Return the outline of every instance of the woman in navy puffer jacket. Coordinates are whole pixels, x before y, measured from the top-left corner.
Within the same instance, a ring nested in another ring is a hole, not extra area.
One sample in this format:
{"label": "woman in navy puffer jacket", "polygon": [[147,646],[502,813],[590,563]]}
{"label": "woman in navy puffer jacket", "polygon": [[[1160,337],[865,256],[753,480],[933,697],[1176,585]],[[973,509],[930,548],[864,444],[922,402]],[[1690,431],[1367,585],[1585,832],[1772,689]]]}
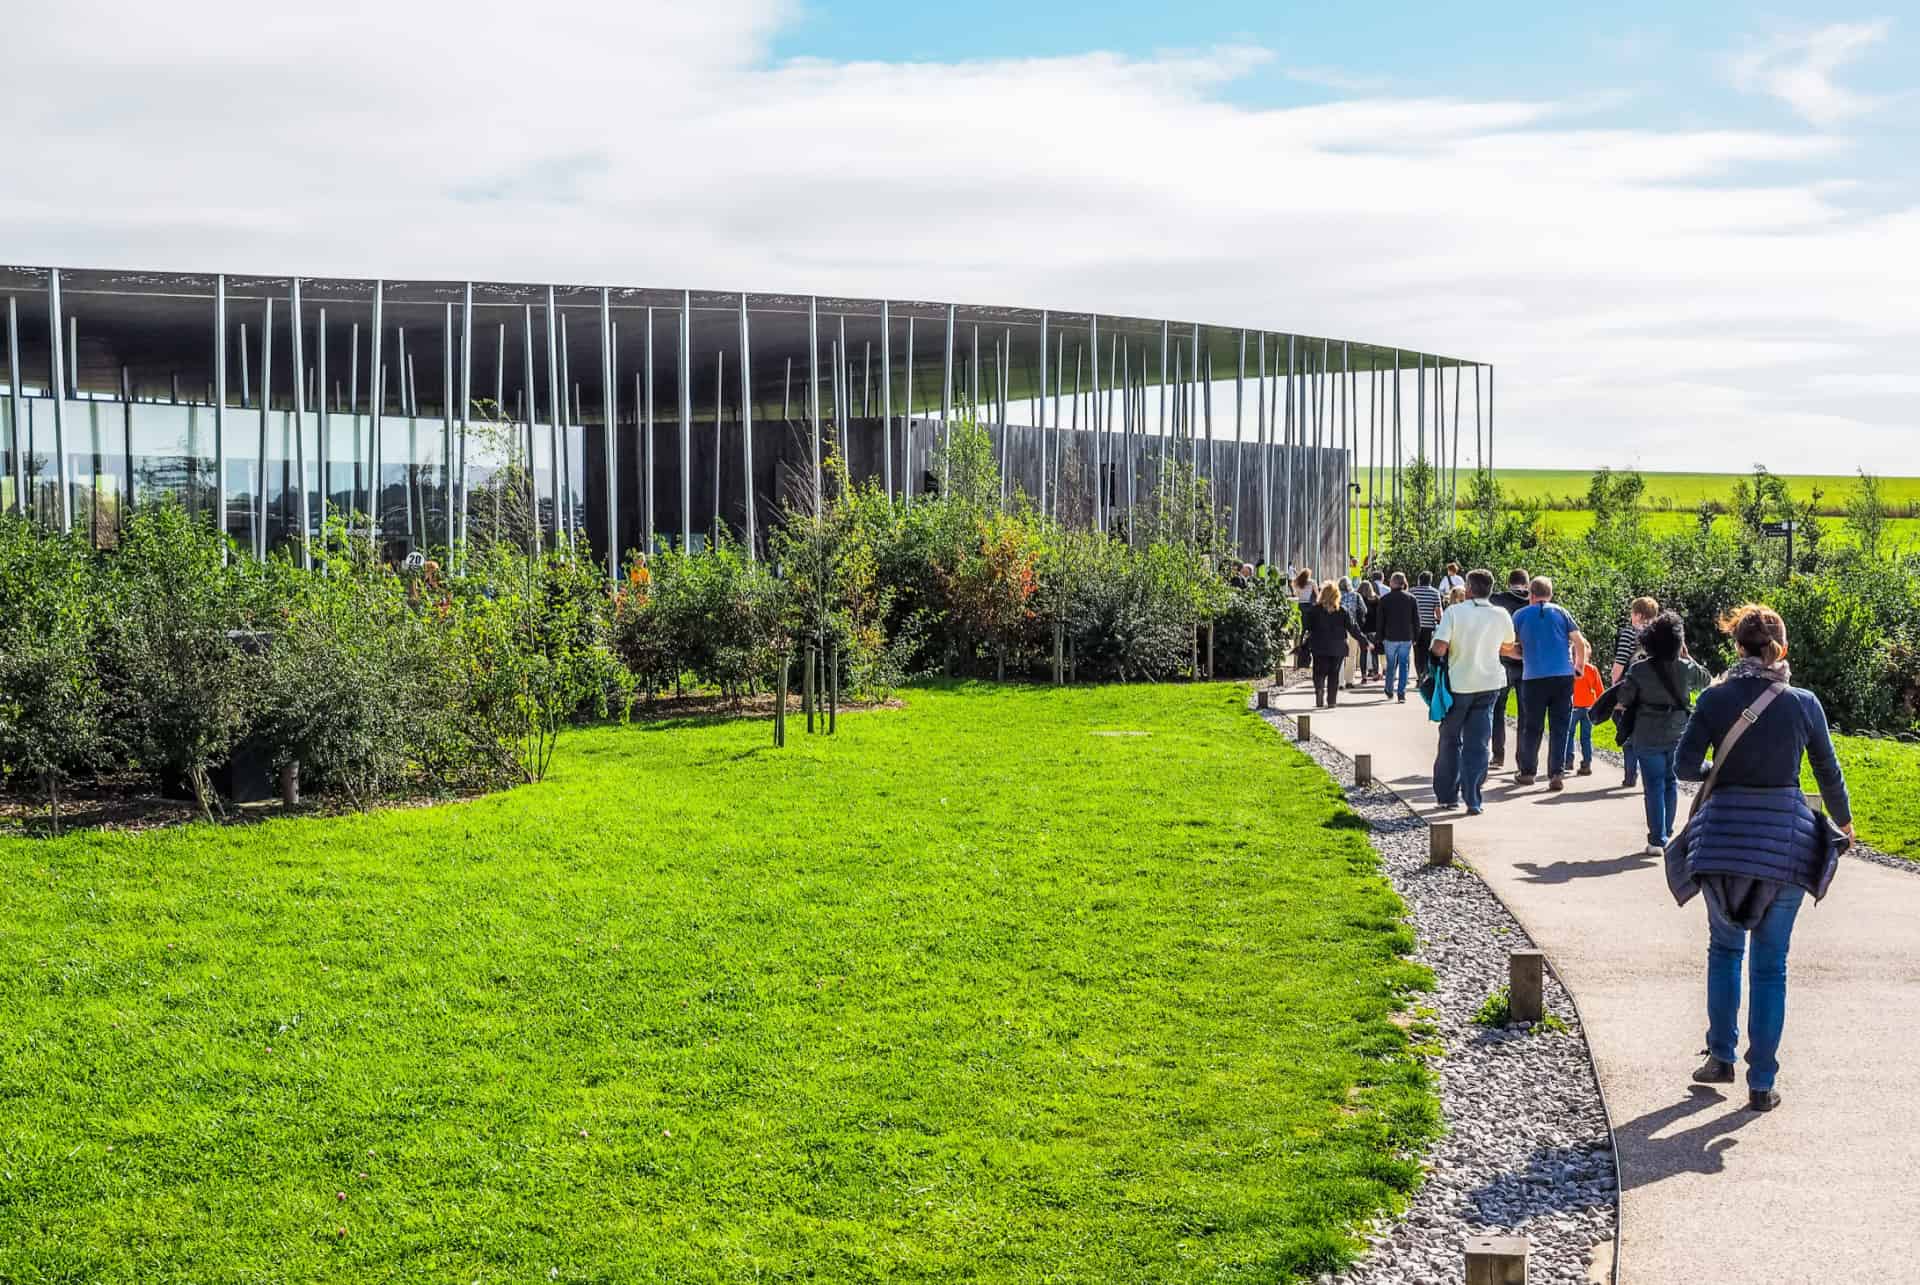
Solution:
{"label": "woman in navy puffer jacket", "polygon": [[1786,960],[1794,921],[1805,896],[1824,897],[1838,858],[1824,822],[1810,809],[1799,786],[1802,755],[1810,758],[1827,812],[1849,837],[1852,832],[1849,800],[1822,706],[1814,693],[1789,686],[1786,627],[1777,612],[1750,604],[1732,612],[1725,621],[1741,657],[1716,684],[1701,694],[1675,754],[1678,777],[1699,782],[1707,776],[1706,757],[1761,696],[1778,685],[1781,689],[1735,745],[1692,825],[1678,842],[1684,845],[1684,872],[1669,862],[1669,880],[1683,905],[1697,887],[1708,905],[1709,924],[1707,1061],[1692,1076],[1699,1083],[1731,1083],[1734,1078],[1743,955],[1748,955],[1749,990],[1748,1083],[1752,1108],[1767,1111],[1780,1103],[1774,1084],[1785,1010]]}

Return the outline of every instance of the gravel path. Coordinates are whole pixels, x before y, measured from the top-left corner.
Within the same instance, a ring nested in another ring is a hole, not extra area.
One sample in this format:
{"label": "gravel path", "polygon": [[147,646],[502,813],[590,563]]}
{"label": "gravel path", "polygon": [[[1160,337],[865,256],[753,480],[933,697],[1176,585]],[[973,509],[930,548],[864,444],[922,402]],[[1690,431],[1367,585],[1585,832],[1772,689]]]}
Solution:
{"label": "gravel path", "polygon": [[[1530,1283],[1605,1280],[1618,1224],[1618,1186],[1611,1131],[1576,1010],[1555,976],[1546,978],[1546,1007],[1564,1031],[1493,1030],[1472,1021],[1484,1000],[1506,983],[1508,952],[1533,945],[1508,911],[1467,866],[1429,867],[1425,823],[1381,784],[1353,787],[1351,760],[1317,738],[1301,747],[1345,787],[1349,805],[1372,825],[1371,838],[1389,878],[1409,907],[1419,945],[1413,958],[1433,969],[1437,989],[1415,1001],[1445,1053],[1437,1065],[1445,1132],[1425,1158],[1427,1176],[1402,1219],[1372,1229],[1368,1252],[1349,1274],[1321,1279],[1379,1285],[1423,1285],[1464,1280],[1463,1244],[1470,1235],[1525,1235],[1531,1242]],[[1273,711],[1261,715],[1291,741],[1292,721]]]}

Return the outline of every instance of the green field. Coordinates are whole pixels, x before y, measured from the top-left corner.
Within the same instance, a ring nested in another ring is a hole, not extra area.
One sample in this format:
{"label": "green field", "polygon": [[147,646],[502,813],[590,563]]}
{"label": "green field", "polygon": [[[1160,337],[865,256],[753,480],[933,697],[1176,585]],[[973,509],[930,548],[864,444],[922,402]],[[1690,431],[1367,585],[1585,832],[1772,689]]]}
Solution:
{"label": "green field", "polygon": [[1392,1017],[1428,975],[1400,957],[1413,940],[1359,823],[1327,776],[1244,709],[1244,686],[1069,689],[946,686],[909,690],[904,709],[843,716],[836,738],[793,736],[775,752],[764,721],[694,720],[568,732],[547,782],[461,804],[230,826],[0,841],[0,1281],[1183,1281],[1303,1279],[1355,1252],[1354,1225],[1396,1204],[1419,1176],[1414,1152],[1438,1129],[1432,1085]]}
{"label": "green field", "polygon": [[[1648,508],[1694,510],[1708,500],[1725,502],[1742,473],[1643,472]],[[1571,498],[1576,502],[1584,499],[1593,470],[1555,470],[1497,469],[1496,480],[1515,501],[1547,503]],[[1858,475],[1787,475],[1781,475],[1797,501],[1810,499],[1815,489],[1822,491],[1821,505],[1839,510],[1859,484]],[[1879,479],[1883,497],[1893,516],[1920,517],[1920,477],[1884,477]]]}

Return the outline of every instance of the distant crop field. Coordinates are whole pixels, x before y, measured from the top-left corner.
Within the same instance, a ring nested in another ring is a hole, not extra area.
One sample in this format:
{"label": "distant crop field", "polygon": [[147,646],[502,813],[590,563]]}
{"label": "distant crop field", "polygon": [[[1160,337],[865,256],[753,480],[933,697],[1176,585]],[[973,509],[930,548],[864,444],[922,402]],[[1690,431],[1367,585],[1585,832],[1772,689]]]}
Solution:
{"label": "distant crop field", "polygon": [[[1647,507],[1657,509],[1693,510],[1707,500],[1725,501],[1745,473],[1644,472]],[[1593,470],[1514,470],[1496,470],[1497,481],[1515,501],[1548,503],[1584,499]],[[1819,490],[1822,508],[1841,509],[1859,484],[1858,475],[1782,475],[1796,500],[1808,499]],[[1920,477],[1883,477],[1879,479],[1885,502],[1894,516],[1920,518]]]}

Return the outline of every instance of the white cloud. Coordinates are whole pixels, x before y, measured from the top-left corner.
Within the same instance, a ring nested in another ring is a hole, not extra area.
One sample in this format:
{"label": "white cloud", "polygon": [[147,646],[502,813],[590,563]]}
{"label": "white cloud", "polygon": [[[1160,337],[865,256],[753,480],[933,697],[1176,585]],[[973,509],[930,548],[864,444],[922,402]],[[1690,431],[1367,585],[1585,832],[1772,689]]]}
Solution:
{"label": "white cloud", "polygon": [[1851,155],[1845,139],[1800,132],[1598,128],[1593,102],[1361,98],[1294,109],[1253,109],[1220,99],[1226,80],[1284,73],[1270,52],[1237,47],[1136,59],[1107,54],[951,63],[766,61],[786,8],[772,0],[525,5],[388,5],[312,21],[286,6],[261,10],[233,0],[134,10],[106,0],[32,0],[16,18],[0,117],[14,122],[0,229],[7,259],[79,265],[793,290],[1052,305],[1329,333],[1498,362],[1502,462],[1581,463],[1623,458],[1676,468],[1764,458],[1775,467],[1911,471],[1912,397],[1810,383],[1819,371],[1909,371],[1920,339],[1920,207],[1859,215],[1838,204]]}
{"label": "white cloud", "polygon": [[1288,67],[1284,73],[1287,79],[1300,83],[1347,93],[1376,93],[1386,90],[1391,82],[1387,77],[1361,75],[1331,67]]}
{"label": "white cloud", "polygon": [[1736,87],[1749,92],[1761,92],[1780,99],[1815,126],[1830,127],[1874,110],[1882,100],[1847,89],[1834,81],[1838,69],[1884,40],[1891,30],[1891,20],[1879,19],[1871,22],[1831,24],[1802,34],[1777,36],[1750,46],[1730,59],[1730,73]]}

